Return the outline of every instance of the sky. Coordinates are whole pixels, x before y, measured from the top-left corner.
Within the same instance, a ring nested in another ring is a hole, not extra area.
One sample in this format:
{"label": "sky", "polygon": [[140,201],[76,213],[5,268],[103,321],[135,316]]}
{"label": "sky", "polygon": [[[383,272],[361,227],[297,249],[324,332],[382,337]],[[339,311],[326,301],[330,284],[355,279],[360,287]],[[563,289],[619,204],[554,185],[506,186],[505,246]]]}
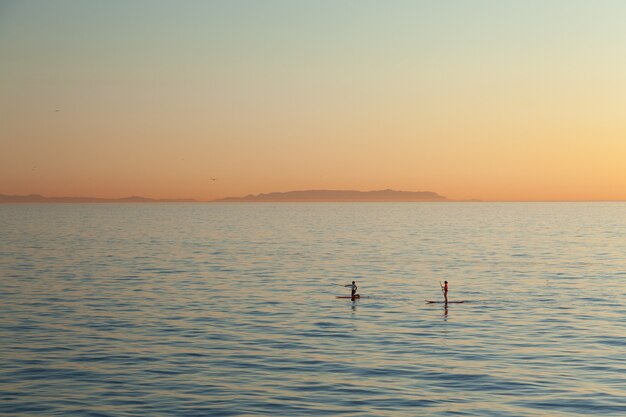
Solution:
{"label": "sky", "polygon": [[626,200],[626,1],[547,0],[431,0],[314,0],[198,1],[118,0],[0,0],[0,193],[57,196],[192,198],[203,200],[260,193],[315,189],[435,191],[452,199],[516,200]]}

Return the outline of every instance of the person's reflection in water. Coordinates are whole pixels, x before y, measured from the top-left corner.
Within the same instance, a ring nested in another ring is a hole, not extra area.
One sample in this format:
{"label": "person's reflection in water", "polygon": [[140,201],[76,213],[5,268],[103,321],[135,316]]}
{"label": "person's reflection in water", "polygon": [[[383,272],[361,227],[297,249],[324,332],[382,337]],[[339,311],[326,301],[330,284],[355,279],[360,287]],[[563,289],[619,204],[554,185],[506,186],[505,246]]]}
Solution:
{"label": "person's reflection in water", "polygon": [[448,303],[446,303],[448,302],[444,303],[444,321],[447,321],[448,317]]}

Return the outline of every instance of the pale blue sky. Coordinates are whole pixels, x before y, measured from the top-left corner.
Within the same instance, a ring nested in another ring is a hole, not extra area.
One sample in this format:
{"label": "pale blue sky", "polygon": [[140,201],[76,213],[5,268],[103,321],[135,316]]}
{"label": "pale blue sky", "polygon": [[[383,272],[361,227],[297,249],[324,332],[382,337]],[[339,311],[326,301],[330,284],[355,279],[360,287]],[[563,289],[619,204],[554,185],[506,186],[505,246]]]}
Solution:
{"label": "pale blue sky", "polygon": [[[0,193],[17,193],[186,196],[201,198],[306,188],[376,188],[429,189],[457,198],[513,199],[623,198],[622,160],[614,155],[626,150],[620,139],[626,128],[622,120],[626,98],[626,2],[620,1],[163,1],[4,1],[0,3]],[[199,178],[221,176],[220,184],[204,184]],[[580,193],[581,179],[596,175]],[[30,172],[33,164],[41,164],[40,177]],[[544,191],[531,194],[542,182]]]}

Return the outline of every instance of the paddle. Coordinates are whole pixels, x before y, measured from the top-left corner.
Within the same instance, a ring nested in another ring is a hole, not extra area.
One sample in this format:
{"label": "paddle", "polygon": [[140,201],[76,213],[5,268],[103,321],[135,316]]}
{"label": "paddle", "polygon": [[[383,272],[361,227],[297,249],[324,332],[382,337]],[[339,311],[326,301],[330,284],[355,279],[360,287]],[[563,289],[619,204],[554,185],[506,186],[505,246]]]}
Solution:
{"label": "paddle", "polygon": [[[337,285],[345,288],[346,287],[351,287],[351,284],[345,285],[333,283],[335,285]],[[355,295],[350,298],[357,298],[361,297],[357,294],[355,294]],[[340,298],[344,298],[344,297],[337,297]],[[348,297],[345,297],[345,299],[346,298]]]}

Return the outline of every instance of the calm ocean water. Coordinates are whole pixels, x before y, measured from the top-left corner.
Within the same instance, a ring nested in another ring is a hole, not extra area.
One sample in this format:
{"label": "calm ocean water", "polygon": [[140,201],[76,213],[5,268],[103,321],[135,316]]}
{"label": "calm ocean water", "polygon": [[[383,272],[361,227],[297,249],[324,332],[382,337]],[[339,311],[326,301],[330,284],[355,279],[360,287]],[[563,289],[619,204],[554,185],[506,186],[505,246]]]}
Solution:
{"label": "calm ocean water", "polygon": [[[15,416],[302,416],[527,416],[626,415],[626,203],[479,203],[327,204],[196,204],[0,205],[0,414]],[[450,281],[450,300],[467,300],[466,304],[425,304],[424,299],[442,299],[439,281]],[[336,299],[353,279],[357,282],[362,300]]]}

